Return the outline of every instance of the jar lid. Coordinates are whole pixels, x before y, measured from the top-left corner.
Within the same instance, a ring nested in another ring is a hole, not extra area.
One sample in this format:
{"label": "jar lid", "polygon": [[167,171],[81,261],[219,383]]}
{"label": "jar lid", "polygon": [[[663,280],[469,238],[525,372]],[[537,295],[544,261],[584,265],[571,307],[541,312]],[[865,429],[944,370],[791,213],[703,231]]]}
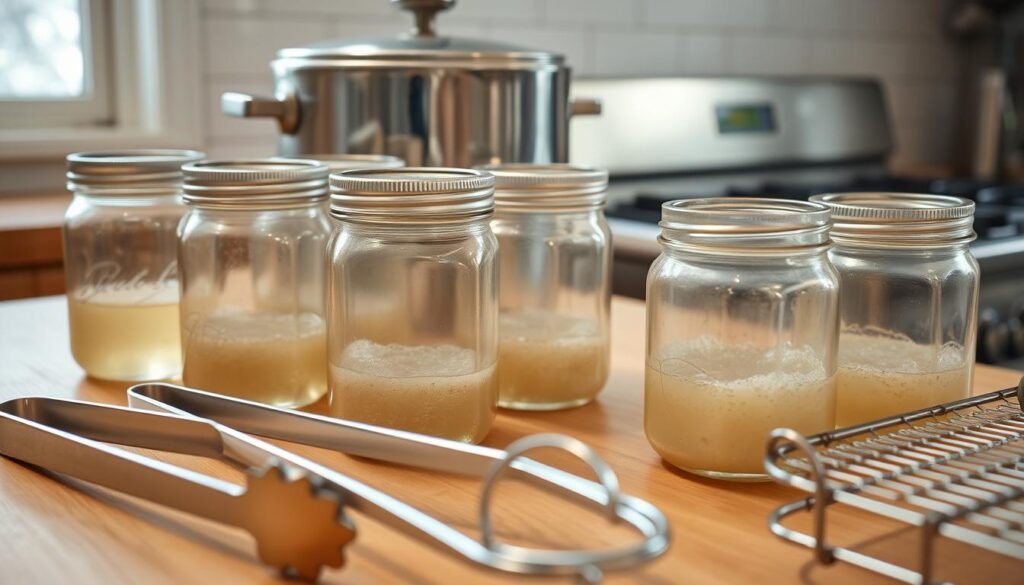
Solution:
{"label": "jar lid", "polygon": [[720,197],[711,198],[676,200],[662,205],[661,235],[660,240],[667,245],[735,253],[739,251],[752,254],[767,252],[776,255],[779,251],[801,248],[827,248],[829,244],[830,211],[827,206],[819,203],[779,199],[757,198]]}
{"label": "jar lid", "polygon": [[968,243],[976,238],[973,228],[974,203],[966,199],[952,196],[924,194],[864,192],[814,195],[810,200],[830,206],[834,224],[831,235],[837,244],[850,244],[863,247],[886,248],[894,247],[927,248]]}
{"label": "jar lid", "polygon": [[128,194],[167,192],[177,192],[180,188],[183,178],[182,165],[202,160],[206,156],[202,152],[191,150],[159,149],[137,149],[129,150],[72,153],[66,157],[68,189],[87,188],[102,188],[106,193],[110,190],[121,190]]}
{"label": "jar lid", "polygon": [[274,157],[270,160],[312,160],[326,165],[331,173],[357,169],[374,168],[401,168],[405,166],[405,161],[397,156],[378,154],[304,154],[306,155],[283,156]]}
{"label": "jar lid", "polygon": [[493,212],[495,178],[489,173],[468,169],[429,167],[408,167],[399,169],[363,169],[346,171],[330,175],[331,199],[331,214],[337,218],[355,222],[386,224],[412,223],[416,224],[457,223],[487,217]]}
{"label": "jar lid", "polygon": [[434,20],[438,12],[449,9],[455,4],[455,0],[392,0],[392,4],[413,13],[415,26],[410,33],[393,37],[363,38],[317,43],[303,47],[282,49],[278,53],[278,61],[274,67],[298,68],[309,67],[323,68],[372,67],[449,67],[499,69],[536,68],[540,66],[558,66],[565,60],[561,55],[493,41],[441,36],[434,31]]}
{"label": "jar lid", "polygon": [[598,207],[605,203],[609,174],[604,170],[562,163],[548,164],[510,163],[476,167],[495,175],[495,209],[550,211]]}
{"label": "jar lid", "polygon": [[328,194],[327,184],[328,168],[317,161],[307,160],[255,159],[230,161],[206,161],[189,164],[183,167],[185,177],[184,190],[184,199],[187,203],[208,206],[263,208],[283,207],[323,200]]}

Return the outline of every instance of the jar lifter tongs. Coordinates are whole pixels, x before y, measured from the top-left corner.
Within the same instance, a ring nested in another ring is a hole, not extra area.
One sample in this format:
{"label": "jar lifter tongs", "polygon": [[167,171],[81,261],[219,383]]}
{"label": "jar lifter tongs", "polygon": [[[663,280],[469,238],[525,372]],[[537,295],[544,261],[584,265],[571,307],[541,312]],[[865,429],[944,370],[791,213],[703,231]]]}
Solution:
{"label": "jar lifter tongs", "polygon": [[[669,548],[670,534],[666,517],[650,502],[620,493],[615,474],[587,444],[565,435],[541,434],[521,438],[502,450],[268,406],[164,383],[145,383],[128,390],[129,406],[142,410],[71,400],[35,397],[19,398],[0,403],[0,454],[79,479],[243,529],[255,536],[260,559],[288,576],[314,581],[323,566],[343,566],[342,549],[356,534],[345,508],[357,511],[478,566],[524,575],[578,575],[583,581],[599,581],[603,571],[628,568],[657,557]],[[534,485],[557,489],[557,494],[606,511],[612,520],[626,520],[643,538],[619,548],[563,550],[541,549],[504,544],[494,539],[490,517],[491,495],[498,480],[509,473]],[[365,483],[245,433],[251,433],[402,465],[483,478],[479,511],[480,541]],[[244,469],[246,485],[232,483],[110,445],[139,447],[224,460]],[[525,452],[542,447],[563,448],[593,467],[599,483],[523,457]]]}

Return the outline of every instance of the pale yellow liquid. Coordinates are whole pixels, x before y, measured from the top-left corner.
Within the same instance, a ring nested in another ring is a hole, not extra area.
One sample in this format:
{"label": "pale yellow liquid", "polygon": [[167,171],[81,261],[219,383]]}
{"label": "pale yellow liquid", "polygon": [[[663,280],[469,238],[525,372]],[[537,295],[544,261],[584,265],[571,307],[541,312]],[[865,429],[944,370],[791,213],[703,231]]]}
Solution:
{"label": "pale yellow liquid", "polygon": [[767,436],[776,427],[789,427],[807,435],[833,429],[835,402],[835,378],[827,375],[825,367],[810,348],[776,350],[765,353],[748,346],[725,346],[707,337],[671,345],[649,361],[645,379],[645,431],[652,446],[669,463],[690,472],[716,478],[752,481],[765,480],[763,461]]}
{"label": "pale yellow liquid", "polygon": [[183,382],[188,386],[259,402],[286,407],[298,407],[314,402],[327,392],[326,335],[324,321],[314,313],[288,314],[252,314],[240,312],[215,312],[184,330],[185,344]]}
{"label": "pale yellow liquid", "polygon": [[128,290],[99,292],[84,300],[68,296],[69,323],[71,350],[76,362],[91,376],[104,379],[130,381],[165,379],[176,376],[181,370],[181,346],[179,332],[179,316],[176,286],[159,288],[139,288]]}
{"label": "pale yellow liquid", "polygon": [[482,440],[490,429],[495,415],[497,394],[495,367],[476,370],[475,351],[448,345],[435,346],[419,345],[378,344],[364,339],[352,342],[344,351],[339,364],[331,364],[331,414],[336,417],[425,434],[474,443]]}
{"label": "pale yellow liquid", "polygon": [[845,427],[969,397],[971,383],[971,371],[962,346],[950,343],[940,348],[916,344],[906,338],[887,336],[844,333],[840,339],[836,423],[838,427]]}
{"label": "pale yellow liquid", "polygon": [[598,320],[544,311],[528,311],[501,315],[498,369],[499,391],[499,405],[506,408],[533,410],[547,410],[572,407],[588,403],[599,393],[608,378],[609,341],[601,333]]}

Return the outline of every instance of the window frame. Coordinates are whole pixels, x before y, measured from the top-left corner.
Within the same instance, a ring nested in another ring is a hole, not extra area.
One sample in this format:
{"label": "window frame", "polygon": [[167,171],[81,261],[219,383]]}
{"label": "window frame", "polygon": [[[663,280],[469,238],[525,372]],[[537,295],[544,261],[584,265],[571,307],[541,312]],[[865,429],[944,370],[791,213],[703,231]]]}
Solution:
{"label": "window frame", "polygon": [[0,108],[4,112],[2,129],[59,127],[63,128],[88,126],[95,127],[110,126],[115,119],[112,101],[113,86],[116,81],[111,70],[110,49],[111,9],[109,0],[78,0],[80,11],[83,15],[83,25],[81,34],[85,75],[83,81],[83,95],[70,97],[13,98],[0,99]]}
{"label": "window frame", "polygon": [[[82,126],[17,128],[0,129],[0,195],[13,192],[50,191],[63,188],[63,160],[68,153],[79,151],[136,148],[195,148],[201,144],[202,81],[199,45],[200,6],[198,0],[103,0],[109,7],[108,63],[116,83],[112,85],[110,99],[114,119],[105,124]],[[0,106],[6,112],[5,101]]]}

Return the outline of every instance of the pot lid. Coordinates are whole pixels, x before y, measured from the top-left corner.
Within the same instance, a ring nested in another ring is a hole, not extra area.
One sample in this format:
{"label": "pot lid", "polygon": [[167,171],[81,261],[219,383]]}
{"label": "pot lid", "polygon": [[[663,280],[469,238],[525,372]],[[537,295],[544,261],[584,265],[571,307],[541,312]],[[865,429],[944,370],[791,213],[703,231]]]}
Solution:
{"label": "pot lid", "polygon": [[499,66],[504,63],[512,66],[535,65],[560,65],[564,60],[563,55],[495,41],[436,35],[433,24],[436,14],[453,6],[456,0],[391,0],[391,3],[414,14],[416,26],[411,32],[393,37],[379,37],[348,39],[315,43],[304,47],[282,49],[277,54],[279,59],[292,59],[316,61],[321,66],[325,60],[337,60],[336,66],[346,66],[355,60],[360,65],[386,65],[414,63],[419,66],[435,63],[445,66],[472,65]]}

